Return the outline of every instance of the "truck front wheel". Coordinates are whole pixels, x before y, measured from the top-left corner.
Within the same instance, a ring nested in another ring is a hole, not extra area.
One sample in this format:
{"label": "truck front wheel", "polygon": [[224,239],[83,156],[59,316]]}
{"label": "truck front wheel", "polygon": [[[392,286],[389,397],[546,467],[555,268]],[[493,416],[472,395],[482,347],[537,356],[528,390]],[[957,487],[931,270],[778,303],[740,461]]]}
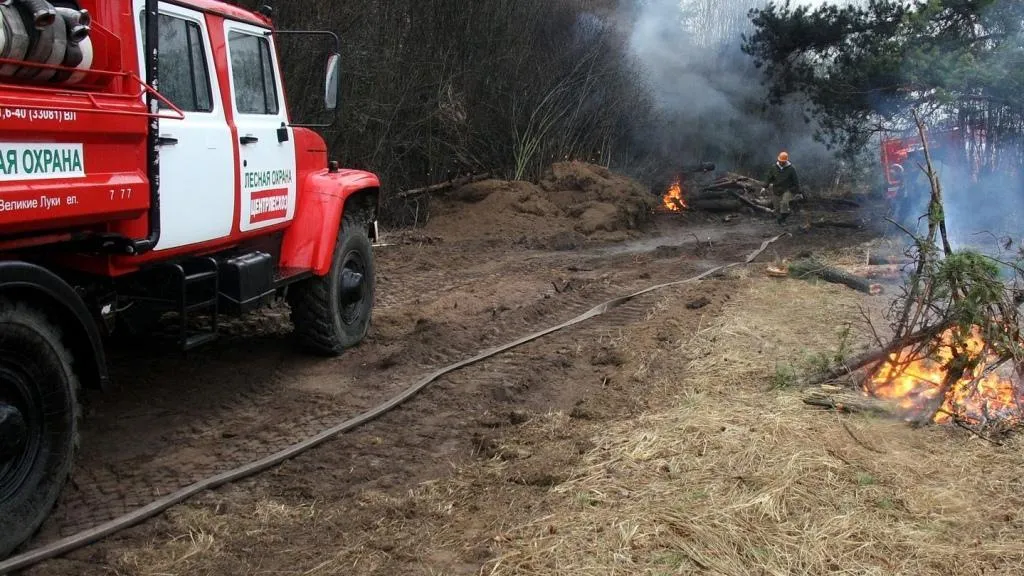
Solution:
{"label": "truck front wheel", "polygon": [[371,244],[367,234],[366,224],[360,214],[346,212],[336,243],[331,269],[327,275],[308,279],[289,288],[289,303],[291,307],[291,316],[299,343],[310,351],[324,355],[335,356],[360,343],[367,333],[371,320],[375,289],[375,269]]}
{"label": "truck front wheel", "polygon": [[33,535],[51,511],[70,473],[77,444],[79,406],[77,400],[78,382],[72,369],[70,354],[61,341],[59,331],[39,310],[0,298],[0,558],[4,558]]}

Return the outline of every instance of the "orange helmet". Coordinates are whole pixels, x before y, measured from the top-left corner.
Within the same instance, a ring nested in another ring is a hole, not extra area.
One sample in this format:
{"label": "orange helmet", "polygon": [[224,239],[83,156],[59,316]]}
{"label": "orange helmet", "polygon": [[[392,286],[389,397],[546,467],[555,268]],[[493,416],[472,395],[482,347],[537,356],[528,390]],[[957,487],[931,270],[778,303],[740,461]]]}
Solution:
{"label": "orange helmet", "polygon": [[778,159],[779,162],[788,162],[789,160],[789,153],[784,151],[779,154]]}

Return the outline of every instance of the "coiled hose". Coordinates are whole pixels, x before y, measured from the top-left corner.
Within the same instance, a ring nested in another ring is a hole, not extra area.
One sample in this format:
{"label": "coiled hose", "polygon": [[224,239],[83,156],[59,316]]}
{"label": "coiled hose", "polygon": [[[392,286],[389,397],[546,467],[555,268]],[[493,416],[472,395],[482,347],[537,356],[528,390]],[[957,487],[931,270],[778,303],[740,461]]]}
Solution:
{"label": "coiled hose", "polygon": [[18,0],[23,9],[30,17],[33,25],[36,29],[41,30],[52,25],[56,19],[56,9],[46,0]]}

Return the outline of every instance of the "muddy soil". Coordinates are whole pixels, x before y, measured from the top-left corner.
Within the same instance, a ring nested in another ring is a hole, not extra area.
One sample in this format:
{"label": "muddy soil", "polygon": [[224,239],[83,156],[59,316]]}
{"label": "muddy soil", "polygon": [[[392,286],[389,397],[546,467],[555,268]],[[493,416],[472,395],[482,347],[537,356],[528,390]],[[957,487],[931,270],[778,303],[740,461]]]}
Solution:
{"label": "muddy soil", "polygon": [[[422,231],[393,234],[378,251],[378,300],[371,332],[364,344],[333,361],[305,356],[292,347],[286,309],[279,307],[229,325],[224,339],[188,355],[144,345],[117,347],[111,353],[116,391],[87,394],[82,450],[74,476],[58,507],[31,547],[39,546],[113,518],[190,483],[270,454],[386,400],[428,371],[576,315],[605,300],[652,285],[691,276],[721,263],[739,260],[778,230],[774,223],[744,215],[726,223],[692,214],[661,214],[630,240],[583,248],[508,242],[467,244]],[[154,574],[346,573],[353,574],[475,573],[490,555],[486,526],[448,526],[444,536],[466,543],[463,552],[424,556],[424,534],[395,529],[445,512],[401,505],[402,498],[448,476],[455,467],[491,459],[519,462],[508,482],[543,490],[558,484],[560,471],[588,448],[586,437],[562,426],[553,444],[508,452],[497,441],[525,423],[559,414],[589,426],[645,408],[645,375],[622,352],[643,328],[653,306],[666,305],[663,293],[641,297],[601,317],[448,376],[403,407],[264,474],[211,493],[110,539],[32,569],[31,574]],[[742,280],[729,274],[677,289],[668,305],[686,307],[672,335],[644,332],[643,345],[652,347],[695,331],[726,302]],[[780,241],[763,256],[764,261],[859,242],[867,232],[812,230]],[[354,551],[361,560],[343,567],[333,561]]]}
{"label": "muddy soil", "polygon": [[610,242],[620,242],[640,237],[640,230],[648,224],[658,199],[639,183],[602,167],[580,162],[561,162],[553,165],[539,183],[517,181],[487,180],[468,185],[433,198],[431,205],[431,216],[423,231],[470,249],[477,245],[492,246],[509,243],[530,248],[551,249],[563,251]]}

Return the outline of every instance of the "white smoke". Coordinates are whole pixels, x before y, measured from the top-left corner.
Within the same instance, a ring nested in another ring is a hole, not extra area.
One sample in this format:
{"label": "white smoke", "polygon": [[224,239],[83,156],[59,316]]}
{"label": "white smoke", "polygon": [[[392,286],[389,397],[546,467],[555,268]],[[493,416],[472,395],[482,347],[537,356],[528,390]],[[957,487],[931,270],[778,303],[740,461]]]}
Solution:
{"label": "white smoke", "polygon": [[[982,126],[977,126],[974,134],[966,134],[963,139],[953,138],[951,144],[944,133],[943,121],[959,124],[956,120],[974,105],[968,102],[967,109],[951,106],[938,108],[930,117],[926,117],[933,146],[934,168],[942,186],[945,222],[953,248],[973,247],[989,254],[997,253],[1008,239],[1012,239],[1011,250],[1018,250],[1024,240],[1024,227],[1020,224],[1024,211],[1024,168],[1021,164],[1021,140],[1012,133],[1002,134],[997,128],[990,133],[984,128],[985,118],[998,117],[999,109],[990,109],[981,115]],[[1018,50],[1011,50],[1000,56],[992,56],[982,61],[989,74],[1019,66]],[[1007,46],[1024,46],[1024,30],[1012,28],[1005,30]],[[919,202],[916,213],[922,215],[927,211],[927,197]],[[919,164],[909,168],[919,176],[922,172]],[[926,219],[922,216],[918,230],[926,229]],[[918,192],[925,197],[930,192],[926,186]],[[994,11],[1002,6],[995,2],[989,9]],[[973,138],[973,146],[967,143]],[[950,53],[951,59],[958,54]]]}
{"label": "white smoke", "polygon": [[[710,0],[632,0],[630,47],[642,66],[659,108],[667,124],[660,143],[665,154],[681,157],[681,164],[710,160],[725,169],[767,169],[781,150],[787,150],[804,178],[817,176],[824,181],[828,174],[813,174],[814,169],[828,164],[831,154],[814,137],[814,125],[804,115],[803,107],[795,102],[780,110],[764,111],[766,90],[762,85],[762,75],[753,65],[752,59],[741,51],[742,35],[752,30],[747,11],[764,4],[764,0],[733,0],[726,2]],[[808,4],[818,4],[824,0],[803,0]]]}

